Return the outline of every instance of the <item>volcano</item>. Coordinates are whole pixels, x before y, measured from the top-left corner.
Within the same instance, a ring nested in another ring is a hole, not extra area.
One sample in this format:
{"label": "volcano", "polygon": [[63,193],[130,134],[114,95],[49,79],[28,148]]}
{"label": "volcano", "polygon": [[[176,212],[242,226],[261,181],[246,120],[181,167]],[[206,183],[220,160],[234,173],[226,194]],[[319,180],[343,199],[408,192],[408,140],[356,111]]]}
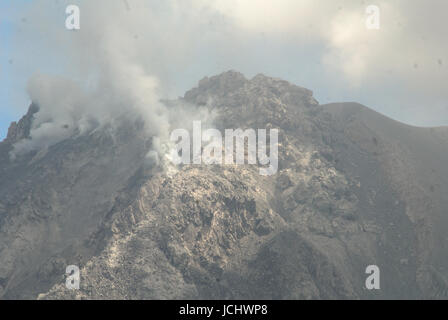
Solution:
{"label": "volcano", "polygon": [[[278,171],[272,175],[260,175],[257,165],[182,165],[170,171],[158,163],[148,169],[145,160],[151,144],[140,123],[124,120],[112,130],[106,125],[99,130],[71,136],[48,147],[11,157],[15,144],[31,138],[30,131],[39,107],[33,103],[21,121],[11,124],[6,140],[0,143],[0,299],[362,299],[448,299],[448,289],[448,127],[428,128],[413,127],[390,119],[358,103],[336,103],[320,105],[309,90],[279,79],[258,75],[250,80],[234,70],[199,81],[199,85],[177,100],[165,101],[168,106],[187,104],[207,108],[216,114],[214,125],[223,132],[227,128],[278,128]],[[80,266],[80,290],[69,290],[65,284],[65,270],[68,265]],[[379,266],[381,288],[369,291],[366,286],[366,268],[371,265]]]}

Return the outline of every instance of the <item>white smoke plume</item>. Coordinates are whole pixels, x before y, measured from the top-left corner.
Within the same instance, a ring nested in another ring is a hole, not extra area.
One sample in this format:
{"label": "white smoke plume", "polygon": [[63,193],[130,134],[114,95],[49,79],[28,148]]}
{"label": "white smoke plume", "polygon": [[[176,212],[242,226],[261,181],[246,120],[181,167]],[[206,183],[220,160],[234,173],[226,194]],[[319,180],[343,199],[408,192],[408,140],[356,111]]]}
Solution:
{"label": "white smoke plume", "polygon": [[[148,134],[159,136],[162,142],[176,118],[158,101],[176,92],[178,83],[187,82],[189,87],[202,76],[216,74],[229,69],[236,69],[249,75],[261,72],[289,80],[290,73],[299,85],[307,86],[316,91],[350,100],[360,98],[380,104],[377,109],[402,121],[411,121],[416,124],[429,123],[445,123],[448,116],[446,104],[448,76],[446,69],[448,48],[446,38],[447,23],[444,16],[448,8],[448,1],[435,0],[429,5],[422,1],[418,2],[378,0],[374,3],[381,9],[381,29],[374,31],[365,28],[367,2],[348,0],[166,0],[33,0],[28,3],[29,12],[11,13],[16,21],[26,18],[14,36],[14,62],[25,70],[37,70],[27,86],[30,98],[39,103],[41,109],[36,116],[31,133],[32,139],[16,145],[14,152],[18,153],[51,145],[75,132],[85,132],[96,126],[112,121],[121,114],[144,118]],[[78,5],[81,11],[81,29],[76,31],[65,30],[65,7],[70,4]],[[1,12],[1,19],[13,19]],[[293,52],[303,53],[297,58]]]}
{"label": "white smoke plume", "polygon": [[[195,12],[191,10],[180,1],[168,1],[164,3],[143,1],[100,0],[96,1],[81,1],[81,29],[76,31],[68,31],[63,24],[57,25],[53,22],[60,20],[47,16],[46,8],[38,0],[27,15],[31,18],[26,27],[27,38],[21,41],[30,41],[29,35],[37,32],[42,35],[49,51],[62,59],[60,63],[61,73],[55,76],[37,73],[28,81],[28,93],[31,100],[41,108],[35,115],[30,134],[31,139],[21,141],[14,146],[12,157],[30,151],[50,146],[75,134],[83,134],[124,117],[144,120],[146,131],[149,137],[157,137],[158,145],[168,142],[170,127],[176,124],[178,118],[187,119],[206,115],[191,107],[186,107],[181,110],[169,110],[159,101],[168,90],[161,85],[161,80],[166,82],[165,71],[167,63],[182,59],[189,50],[189,45],[185,42],[192,37],[186,35],[202,28]],[[69,2],[58,2],[61,12]],[[198,21],[185,24],[191,28],[186,28],[184,23],[190,19]],[[147,157],[154,158],[152,153]]]}

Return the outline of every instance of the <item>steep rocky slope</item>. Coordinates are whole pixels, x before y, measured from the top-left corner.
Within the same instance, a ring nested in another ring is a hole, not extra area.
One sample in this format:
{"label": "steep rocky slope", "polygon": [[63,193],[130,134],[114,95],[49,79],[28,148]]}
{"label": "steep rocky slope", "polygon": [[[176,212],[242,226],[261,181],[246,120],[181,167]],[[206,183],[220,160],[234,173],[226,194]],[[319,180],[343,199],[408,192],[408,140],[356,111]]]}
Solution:
{"label": "steep rocky slope", "polygon": [[[215,127],[220,128],[279,128],[279,171],[273,176],[261,176],[256,165],[184,165],[169,173],[160,167],[147,171],[144,166],[144,157],[151,143],[136,123],[124,123],[114,132],[105,128],[87,136],[77,136],[63,141],[47,149],[23,155],[12,161],[8,155],[14,143],[29,136],[29,127],[37,107],[33,107],[19,123],[12,125],[8,137],[0,146],[0,296],[4,298],[79,299],[174,299],[178,298],[311,299],[448,298],[448,256],[446,231],[448,227],[448,171],[444,166],[448,161],[448,128],[415,128],[391,120],[363,106],[353,103],[319,105],[310,91],[281,80],[259,75],[250,80],[236,72],[227,72],[217,76],[203,79],[181,99],[166,104],[192,104],[206,107],[216,112]],[[71,263],[81,267],[81,289],[72,291],[65,289],[64,268]],[[379,265],[381,272],[381,290],[365,289],[366,267],[372,264]]]}

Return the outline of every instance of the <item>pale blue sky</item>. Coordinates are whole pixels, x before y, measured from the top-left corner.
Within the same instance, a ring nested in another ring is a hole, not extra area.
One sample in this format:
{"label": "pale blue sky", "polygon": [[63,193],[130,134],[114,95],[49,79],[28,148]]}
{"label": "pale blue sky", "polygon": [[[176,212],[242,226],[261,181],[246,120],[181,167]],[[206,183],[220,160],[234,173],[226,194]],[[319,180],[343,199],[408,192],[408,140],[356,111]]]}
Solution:
{"label": "pale blue sky", "polygon": [[25,92],[26,83],[29,73],[23,70],[15,64],[13,48],[13,43],[14,35],[21,23],[26,23],[26,17],[21,17],[20,14],[24,7],[29,4],[32,0],[5,0],[0,2],[0,140],[6,136],[7,130],[11,122],[19,119],[28,108],[29,100]]}
{"label": "pale blue sky", "polygon": [[[426,6],[425,0],[410,2],[396,0],[397,7],[383,10],[385,19],[383,28],[379,34],[385,40],[359,38],[356,32],[347,33],[353,37],[348,39],[344,28],[341,37],[337,25],[334,31],[307,24],[305,28],[315,28],[308,33],[298,29],[304,27],[298,23],[308,18],[289,14],[296,8],[281,8],[282,1],[277,2],[273,15],[280,15],[275,25],[264,24],[258,25],[254,19],[243,20],[249,15],[257,14],[257,10],[240,10],[234,21],[243,17],[241,26],[236,24],[234,30],[242,30],[235,36],[225,34],[226,30],[217,28],[212,38],[195,32],[188,41],[193,49],[185,65],[168,61],[156,62],[163,65],[165,87],[171,98],[181,95],[203,77],[212,75],[231,69],[243,72],[246,76],[251,77],[259,73],[281,78],[312,90],[320,103],[343,101],[357,101],[398,120],[415,125],[432,126],[448,124],[448,97],[442,80],[446,78],[448,63],[447,47],[438,43],[445,43],[448,29],[446,20],[437,20],[437,14],[441,14],[448,9],[447,2],[437,1],[439,8]],[[46,30],[64,30],[65,3],[72,3],[81,5],[81,22],[84,13],[81,0],[76,1],[2,0],[0,7],[0,140],[5,137],[10,122],[18,120],[26,111],[30,102],[26,90],[28,80],[35,72],[68,76],[64,55],[46,42]],[[340,13],[344,10],[357,10],[363,15],[363,7],[359,7],[359,1],[336,0],[331,3]],[[44,8],[47,16],[42,17],[42,29],[34,16],[30,18],[30,7],[37,4]],[[352,85],[351,81],[356,82],[352,73],[360,58],[363,72],[361,84]],[[339,13],[329,8],[327,14],[321,5],[312,21],[319,21],[321,15],[329,14],[329,19]],[[135,41],[146,41],[145,32],[142,36]],[[341,65],[334,66],[334,60],[340,59]],[[116,13],[122,16],[126,8],[123,3],[123,10]],[[365,51],[366,43],[374,44]],[[397,15],[389,17],[390,11]],[[398,30],[396,25],[405,26]],[[426,15],[420,12],[427,9]],[[145,30],[148,34],[155,31]],[[133,7],[132,0],[127,0]]]}
{"label": "pale blue sky", "polygon": [[[15,118],[18,114],[13,115],[12,103],[10,98],[8,82],[9,82],[11,70],[10,63],[10,40],[13,28],[11,22],[3,19],[0,22],[0,42],[1,46],[0,55],[0,121],[0,140],[4,137],[5,133],[10,121]],[[6,2],[0,2],[0,11],[4,12],[8,3]]]}

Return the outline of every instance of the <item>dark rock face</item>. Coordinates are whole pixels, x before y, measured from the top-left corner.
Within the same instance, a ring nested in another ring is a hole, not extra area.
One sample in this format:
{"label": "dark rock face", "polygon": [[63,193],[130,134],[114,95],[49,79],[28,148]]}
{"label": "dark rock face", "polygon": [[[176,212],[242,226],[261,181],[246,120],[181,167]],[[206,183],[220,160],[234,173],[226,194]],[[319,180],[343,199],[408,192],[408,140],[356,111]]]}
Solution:
{"label": "dark rock face", "polygon": [[[14,161],[2,160],[0,168],[0,296],[5,298],[80,299],[327,299],[448,298],[448,257],[446,231],[448,227],[448,169],[448,128],[416,128],[400,124],[355,103],[319,105],[310,91],[281,80],[259,75],[249,80],[239,73],[230,71],[217,76],[201,80],[198,87],[187,92],[181,102],[210,107],[218,114],[215,122],[217,128],[279,128],[279,171],[273,176],[261,176],[255,165],[197,166],[185,165],[170,173],[159,170],[146,175],[142,167],[149,143],[137,126],[126,124],[112,137],[104,131],[63,141],[46,150],[22,156]],[[12,143],[29,136],[30,114],[10,129],[11,133],[0,145],[0,158],[6,159]],[[81,267],[81,290],[66,290],[64,277],[65,267],[71,263]],[[366,266],[378,265],[381,271],[381,290],[365,289]]]}
{"label": "dark rock face", "polygon": [[33,119],[33,115],[39,111],[38,105],[31,104],[26,115],[22,117],[18,123],[14,122],[9,127],[7,136],[5,140],[12,144],[23,139],[29,138],[30,131]]}

